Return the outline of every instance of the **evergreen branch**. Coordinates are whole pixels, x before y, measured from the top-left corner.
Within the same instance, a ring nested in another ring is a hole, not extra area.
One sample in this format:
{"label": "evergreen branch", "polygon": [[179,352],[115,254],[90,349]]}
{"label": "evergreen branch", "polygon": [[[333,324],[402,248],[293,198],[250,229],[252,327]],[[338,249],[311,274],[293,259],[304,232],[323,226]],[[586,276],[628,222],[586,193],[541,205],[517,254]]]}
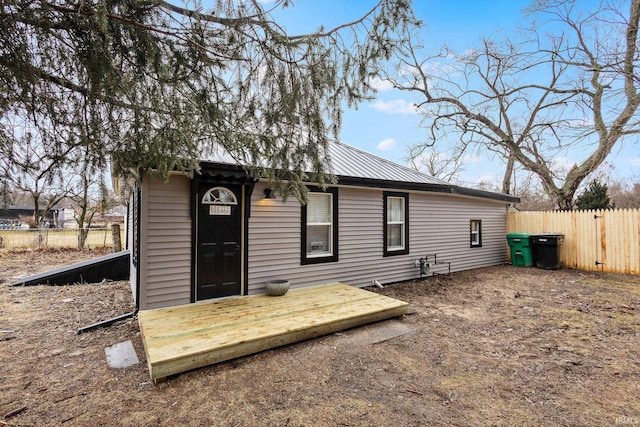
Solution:
{"label": "evergreen branch", "polygon": [[131,110],[135,110],[165,114],[169,114],[171,111],[126,103],[116,99],[92,92],[86,87],[72,82],[67,79],[49,73],[42,69],[29,64],[22,63],[18,65],[16,63],[6,60],[6,57],[0,57],[0,66],[7,68],[20,68],[21,72],[27,70],[28,73],[33,75],[40,79],[85,96],[89,96],[96,97],[97,99],[113,106]]}
{"label": "evergreen branch", "polygon": [[[248,24],[264,28],[265,29],[270,29],[269,22],[265,20],[252,19],[247,17],[237,18],[227,18],[217,17],[211,14],[204,14],[198,11],[188,9],[173,5],[163,0],[159,2],[162,7],[179,14],[191,18],[195,18],[229,27],[235,27]],[[353,27],[366,21],[382,4],[381,0],[368,12],[360,18],[354,21],[337,26],[328,31],[297,35],[284,36],[287,40],[292,41],[307,39],[312,39],[327,38],[332,36],[343,29]]]}
{"label": "evergreen branch", "polygon": [[366,21],[368,17],[372,15],[380,6],[382,4],[382,0],[381,0],[366,14],[359,19],[351,22],[340,25],[328,31],[324,32],[319,32],[302,35],[288,36],[287,37],[288,40],[293,41],[301,39],[324,38],[333,36],[336,33],[345,28],[353,27]]}
{"label": "evergreen branch", "polygon": [[[182,35],[175,31],[170,31],[146,24],[112,13],[106,13],[105,16],[110,19],[117,21],[148,31],[168,36],[173,37],[180,41],[197,48],[221,59],[242,61],[240,60],[249,61],[249,59],[231,57],[220,54],[193,40]],[[75,9],[65,7],[50,3],[47,3],[48,6],[57,11],[65,13],[79,14],[89,17],[96,15],[96,11],[87,8]]]}

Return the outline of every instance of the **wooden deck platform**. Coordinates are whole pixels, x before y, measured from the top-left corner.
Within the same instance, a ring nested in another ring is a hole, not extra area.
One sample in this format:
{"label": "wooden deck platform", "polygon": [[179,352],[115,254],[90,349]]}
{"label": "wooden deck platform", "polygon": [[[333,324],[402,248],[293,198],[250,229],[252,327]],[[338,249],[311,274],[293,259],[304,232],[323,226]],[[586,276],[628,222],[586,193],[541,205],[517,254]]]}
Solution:
{"label": "wooden deck platform", "polygon": [[174,374],[311,338],[385,319],[400,316],[407,312],[408,303],[340,283],[329,284],[290,290],[285,296],[255,295],[207,301],[173,307],[141,311],[139,315],[140,328],[151,378],[157,381]]}

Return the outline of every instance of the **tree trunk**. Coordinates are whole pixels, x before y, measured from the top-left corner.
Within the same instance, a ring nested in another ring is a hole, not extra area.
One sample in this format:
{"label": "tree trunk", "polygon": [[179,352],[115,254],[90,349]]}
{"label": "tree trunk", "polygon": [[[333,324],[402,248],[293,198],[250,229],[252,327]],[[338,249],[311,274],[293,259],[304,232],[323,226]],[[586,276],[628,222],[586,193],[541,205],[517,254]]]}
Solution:
{"label": "tree trunk", "polygon": [[78,232],[79,232],[78,237],[78,248],[82,249],[85,245],[88,234],[88,228],[79,227]]}
{"label": "tree trunk", "polygon": [[120,228],[119,224],[113,224],[111,227],[112,231],[113,247],[113,253],[118,252],[122,250],[122,245],[121,241]]}
{"label": "tree trunk", "polygon": [[574,194],[565,194],[563,190],[556,187],[555,186],[551,187],[543,183],[543,187],[544,187],[552,202],[552,210],[571,210],[573,206],[573,198]]}
{"label": "tree trunk", "polygon": [[38,199],[39,195],[36,197],[34,197],[34,211],[33,215],[34,223],[37,228],[40,228],[39,209],[39,201]]}
{"label": "tree trunk", "polygon": [[512,180],[513,172],[515,164],[515,159],[513,155],[509,154],[505,171],[503,178],[502,187],[502,194],[512,194]]}
{"label": "tree trunk", "polygon": [[573,209],[573,197],[575,192],[571,194],[564,194],[559,198],[560,204],[559,208],[557,209],[564,210],[569,210]]}

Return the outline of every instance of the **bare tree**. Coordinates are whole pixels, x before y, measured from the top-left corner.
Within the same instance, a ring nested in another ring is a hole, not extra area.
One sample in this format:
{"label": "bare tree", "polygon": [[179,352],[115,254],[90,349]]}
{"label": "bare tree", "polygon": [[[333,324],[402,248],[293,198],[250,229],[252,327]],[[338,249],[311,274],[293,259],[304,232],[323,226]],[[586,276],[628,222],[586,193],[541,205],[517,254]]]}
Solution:
{"label": "bare tree", "polygon": [[46,124],[24,121],[15,124],[18,117],[14,116],[12,135],[18,136],[5,140],[2,146],[3,155],[0,159],[0,178],[5,186],[15,192],[29,195],[34,208],[33,215],[33,223],[40,228],[44,225],[48,212],[69,193],[72,177],[64,174],[63,169],[71,149],[68,145],[50,143],[48,137],[54,137],[55,129],[51,128]]}
{"label": "bare tree", "polygon": [[112,197],[110,197],[105,183],[105,174],[96,162],[97,159],[92,159],[88,149],[80,152],[80,157],[75,159],[72,172],[76,179],[72,188],[67,196],[66,200],[70,201],[74,214],[74,219],[78,227],[78,248],[84,248],[91,226],[96,215],[110,209],[114,203]]}
{"label": "bare tree", "polygon": [[[638,65],[638,25],[640,17],[640,0],[631,0],[626,11],[618,8],[619,2],[603,2],[598,10],[588,11],[582,8],[584,4],[575,0],[540,2],[531,11],[539,20],[529,28],[530,37],[521,42],[484,40],[480,48],[457,55],[446,48],[434,55],[426,56],[410,38],[395,74],[387,76],[396,88],[416,93],[420,100],[418,104],[426,122],[429,137],[426,144],[433,144],[454,134],[462,145],[478,145],[504,156],[507,161],[503,191],[511,191],[511,172],[515,162],[537,175],[556,208],[571,208],[576,190],[585,178],[602,164],[615,145],[640,132],[638,109],[640,103]],[[583,157],[564,174],[557,173],[552,166],[555,157],[579,154]]]}
{"label": "bare tree", "polygon": [[13,204],[13,200],[12,193],[9,183],[4,179],[0,178],[0,208],[5,209],[10,205]]}
{"label": "bare tree", "polygon": [[457,150],[452,154],[436,151],[425,145],[418,145],[408,148],[408,154],[406,161],[410,164],[412,168],[425,172],[431,176],[447,182],[454,182],[458,179],[459,175],[464,169],[464,153]]}
{"label": "bare tree", "polygon": [[631,181],[616,181],[609,183],[608,187],[613,206],[616,208],[640,208],[640,182],[637,178],[635,182]]}

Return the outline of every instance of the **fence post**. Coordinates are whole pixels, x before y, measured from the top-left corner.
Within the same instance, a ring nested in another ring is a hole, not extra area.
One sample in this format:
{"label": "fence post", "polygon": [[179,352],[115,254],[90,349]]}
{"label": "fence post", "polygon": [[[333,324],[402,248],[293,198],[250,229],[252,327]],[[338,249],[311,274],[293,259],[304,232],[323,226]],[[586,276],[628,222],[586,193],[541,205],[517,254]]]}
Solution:
{"label": "fence post", "polygon": [[40,249],[44,246],[42,245],[47,245],[48,241],[48,232],[45,228],[44,230],[40,226],[37,230],[36,249]]}
{"label": "fence post", "polygon": [[118,252],[122,250],[120,228],[119,224],[112,224],[111,229],[112,229],[113,249],[114,252]]}

